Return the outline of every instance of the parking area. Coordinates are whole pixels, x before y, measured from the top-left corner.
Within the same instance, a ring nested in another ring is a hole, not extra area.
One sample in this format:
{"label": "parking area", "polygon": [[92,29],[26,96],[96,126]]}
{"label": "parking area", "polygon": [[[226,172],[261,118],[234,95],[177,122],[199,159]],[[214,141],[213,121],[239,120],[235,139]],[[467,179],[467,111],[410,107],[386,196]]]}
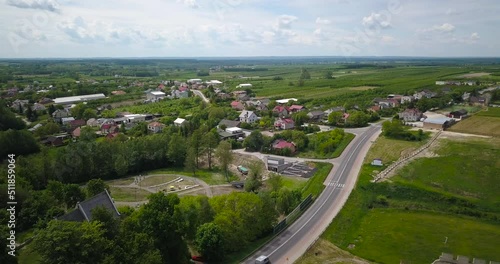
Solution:
{"label": "parking area", "polygon": [[316,170],[316,168],[308,166],[309,165],[303,162],[295,162],[297,163],[293,163],[290,167],[288,167],[280,173],[289,176],[294,176],[298,177],[309,178],[313,175]]}

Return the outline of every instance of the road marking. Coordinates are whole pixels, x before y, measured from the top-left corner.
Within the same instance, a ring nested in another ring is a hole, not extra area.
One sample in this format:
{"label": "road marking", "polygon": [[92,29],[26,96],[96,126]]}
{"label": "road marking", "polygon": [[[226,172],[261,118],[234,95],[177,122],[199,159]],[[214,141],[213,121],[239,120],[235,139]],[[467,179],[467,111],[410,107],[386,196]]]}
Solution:
{"label": "road marking", "polygon": [[335,182],[331,182],[327,184],[329,185],[328,186],[336,188],[342,188],[346,185],[341,183]]}

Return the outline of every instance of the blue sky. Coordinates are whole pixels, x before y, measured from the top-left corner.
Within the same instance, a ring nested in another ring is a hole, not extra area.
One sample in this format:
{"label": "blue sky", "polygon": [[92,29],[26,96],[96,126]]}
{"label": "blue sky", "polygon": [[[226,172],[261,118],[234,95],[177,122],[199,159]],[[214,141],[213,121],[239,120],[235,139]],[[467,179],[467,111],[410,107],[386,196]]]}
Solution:
{"label": "blue sky", "polygon": [[434,0],[291,0],[285,1],[259,0],[121,0],[0,0],[0,39],[2,46],[0,58],[48,57],[180,57],[217,56],[417,56],[460,57],[467,56],[500,57],[500,1]]}

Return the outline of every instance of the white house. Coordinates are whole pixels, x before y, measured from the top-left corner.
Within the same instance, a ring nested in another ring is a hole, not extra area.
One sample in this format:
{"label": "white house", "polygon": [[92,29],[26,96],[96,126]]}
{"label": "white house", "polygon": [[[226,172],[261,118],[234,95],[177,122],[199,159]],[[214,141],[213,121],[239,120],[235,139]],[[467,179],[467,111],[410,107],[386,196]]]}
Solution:
{"label": "white house", "polygon": [[239,117],[240,122],[251,123],[253,123],[257,121],[258,120],[258,116],[252,111],[243,110]]}
{"label": "white house", "polygon": [[148,130],[153,132],[154,133],[158,133],[162,131],[165,126],[164,124],[157,122],[152,122],[148,124]]}
{"label": "white house", "polygon": [[160,91],[150,91],[147,95],[146,94],[147,100],[153,101],[157,101],[162,99],[165,98],[165,93]]}
{"label": "white house", "polygon": [[223,82],[216,80],[209,80],[211,81],[207,81],[206,84],[208,85],[217,86],[222,84]]}
{"label": "white house", "polygon": [[174,120],[174,125],[177,126],[182,126],[186,124],[187,120],[182,118],[176,118],[178,119]]}

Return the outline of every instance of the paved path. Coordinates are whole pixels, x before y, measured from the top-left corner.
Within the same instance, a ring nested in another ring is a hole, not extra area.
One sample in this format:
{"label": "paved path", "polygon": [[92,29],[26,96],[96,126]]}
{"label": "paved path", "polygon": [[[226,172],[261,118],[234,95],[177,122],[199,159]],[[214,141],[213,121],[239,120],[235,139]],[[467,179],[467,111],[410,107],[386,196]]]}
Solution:
{"label": "paved path", "polygon": [[202,100],[206,102],[207,103],[209,103],[209,99],[207,99],[203,93],[201,91],[197,90],[191,90],[194,94],[202,98]]}
{"label": "paved path", "polygon": [[[380,124],[376,124],[366,128],[348,130],[358,136],[352,141],[339,158],[323,160],[313,159],[291,158],[285,159],[298,161],[307,160],[333,163],[335,165],[325,181],[326,186],[324,190],[304,214],[285,230],[271,241],[246,260],[244,263],[253,263],[258,256],[263,255],[267,255],[272,263],[292,263],[305,253],[306,250],[315,242],[328,226],[346,202],[350,193],[354,187],[363,161],[372,143],[381,132]],[[250,155],[261,157],[256,153],[251,153]]]}

